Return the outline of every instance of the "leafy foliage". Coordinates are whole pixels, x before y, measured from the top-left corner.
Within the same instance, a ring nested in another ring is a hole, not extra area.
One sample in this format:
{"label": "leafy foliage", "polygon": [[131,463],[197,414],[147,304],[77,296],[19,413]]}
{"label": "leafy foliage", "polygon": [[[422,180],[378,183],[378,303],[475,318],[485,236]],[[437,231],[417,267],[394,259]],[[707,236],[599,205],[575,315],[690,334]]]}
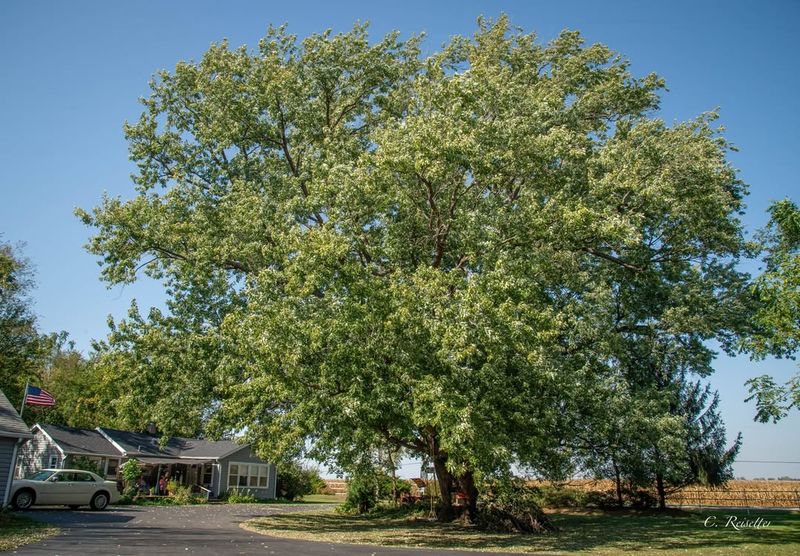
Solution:
{"label": "leafy foliage", "polygon": [[[66,343],[66,333],[43,335],[38,330],[30,293],[34,286],[33,271],[29,262],[20,254],[19,250],[6,243],[0,243],[0,387],[14,407],[19,407],[22,401],[26,382],[30,381],[35,384],[41,384],[44,372],[52,357]],[[24,416],[29,422],[35,422],[30,417],[39,415],[42,410],[34,409]]]}
{"label": "leafy foliage", "polygon": [[360,513],[365,513],[376,507],[380,501],[387,500],[396,501],[395,497],[399,498],[402,494],[411,492],[411,482],[400,479],[399,480],[379,470],[372,468],[360,468],[348,481],[347,497],[343,506],[345,511]]}
{"label": "leafy foliage", "polygon": [[84,456],[71,456],[69,460],[68,467],[75,469],[80,469],[92,472],[98,475],[102,476],[102,470],[99,463]]}
{"label": "leafy foliage", "polygon": [[493,482],[486,491],[479,505],[479,524],[488,529],[520,533],[545,533],[557,530],[550,520],[541,509],[538,502],[540,494],[538,489],[530,487],[520,480],[511,479]]}
{"label": "leafy foliage", "polygon": [[142,467],[140,462],[134,458],[131,458],[124,462],[120,467],[121,476],[127,486],[135,485],[141,476],[142,472]]}
{"label": "leafy foliage", "polygon": [[225,498],[226,501],[231,504],[252,503],[256,503],[260,500],[255,496],[248,489],[231,489],[226,493]]}
{"label": "leafy foliage", "polygon": [[318,493],[325,488],[325,482],[320,478],[318,470],[304,467],[299,463],[294,461],[290,461],[279,464],[278,468],[277,487],[277,493],[280,498],[284,498],[288,500],[294,500],[302,497],[308,494]]}
{"label": "leafy foliage", "polygon": [[[768,225],[760,234],[761,243],[766,253],[766,270],[755,280],[754,291],[762,304],[754,319],[758,329],[755,334],[745,337],[743,347],[759,360],[770,354],[779,357],[793,357],[800,346],[800,210],[789,198],[774,203],[770,208],[770,220]],[[747,382],[751,395],[746,401],[756,400],[756,420],[763,422],[771,420],[775,422],[785,416],[792,407],[800,407],[800,373],[796,373],[785,385],[778,385],[770,375],[757,376]]]}
{"label": "leafy foliage", "polygon": [[376,483],[374,475],[360,474],[350,478],[348,485],[347,497],[343,507],[344,510],[361,514],[366,513],[376,506],[379,498],[379,487]]}
{"label": "leafy foliage", "polygon": [[182,485],[172,481],[170,481],[169,489],[169,496],[173,499],[175,504],[183,505],[203,503],[204,499],[193,494],[190,486]]}
{"label": "leafy foliage", "polygon": [[[671,386],[658,382],[662,368],[708,374],[713,354],[703,343],[715,337],[728,349],[746,316],[742,299],[747,279],[733,270],[744,245],[738,215],[745,188],[726,159],[728,144],[712,126],[715,113],[669,127],[651,116],[664,82],[657,76],[633,77],[628,62],[603,45],[585,45],[578,32],[566,32],[544,46],[502,18],[480,21],[474,38],[456,37],[440,51],[422,59],[417,36],[402,42],[395,32],[372,44],[363,25],[339,36],[327,32],[301,40],[273,27],[254,52],[215,43],[197,63],[182,63],[154,78],[141,118],[125,127],[136,171],[134,199],[104,198],[98,208],[77,214],[96,231],[87,248],[102,259],[102,276],[110,283],[131,283],[140,270],[166,284],[169,311],[141,315],[135,305],[99,347],[99,364],[123,373],[116,408],[130,427],[155,420],[166,434],[204,429],[211,436],[245,429],[263,456],[276,460],[303,454],[342,469],[357,469],[366,455],[388,444],[430,457],[437,472],[443,520],[451,517],[450,497],[458,489],[467,492],[474,509],[477,479],[522,463],[555,475],[573,458],[563,441],[579,433],[581,405],[614,396],[615,385],[629,383],[640,415],[653,421],[648,433],[684,426],[671,407]],[[672,433],[665,442],[678,446],[682,436]]]}

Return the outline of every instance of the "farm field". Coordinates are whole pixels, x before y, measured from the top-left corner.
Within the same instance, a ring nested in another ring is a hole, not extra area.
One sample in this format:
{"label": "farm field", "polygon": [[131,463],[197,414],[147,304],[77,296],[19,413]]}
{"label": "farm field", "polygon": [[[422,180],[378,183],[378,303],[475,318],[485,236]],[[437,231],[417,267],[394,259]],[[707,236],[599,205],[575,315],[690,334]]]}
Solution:
{"label": "farm field", "polygon": [[[698,486],[687,487],[667,496],[667,505],[674,507],[690,506],[695,507],[710,506],[739,507],[800,508],[800,481],[758,480],[735,480],[730,482],[723,488],[713,488]],[[610,480],[573,480],[562,484],[566,487],[590,491],[614,491],[614,482]],[[533,486],[551,486],[551,483],[534,481]]]}
{"label": "farm field", "polygon": [[751,481],[732,481],[724,488],[713,489],[696,486],[687,488],[668,497],[668,504],[675,506],[694,506],[713,505],[731,507],[761,507],[794,508],[800,507],[800,481]]}

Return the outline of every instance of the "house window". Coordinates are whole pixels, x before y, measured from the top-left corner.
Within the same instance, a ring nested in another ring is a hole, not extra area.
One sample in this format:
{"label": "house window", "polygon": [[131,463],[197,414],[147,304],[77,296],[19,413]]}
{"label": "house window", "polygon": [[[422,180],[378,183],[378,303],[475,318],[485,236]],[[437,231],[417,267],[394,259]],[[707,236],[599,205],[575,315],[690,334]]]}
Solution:
{"label": "house window", "polygon": [[202,472],[202,485],[210,485],[212,481],[212,464],[204,464]]}
{"label": "house window", "polygon": [[59,466],[59,461],[60,459],[58,455],[54,454],[51,454],[49,458],[48,468],[53,469],[58,468]]}
{"label": "house window", "polygon": [[119,459],[108,459],[107,463],[106,472],[106,477],[116,477],[118,472]]}
{"label": "house window", "polygon": [[268,464],[236,463],[230,463],[229,468],[228,487],[253,488],[266,488],[268,484],[269,468]]}

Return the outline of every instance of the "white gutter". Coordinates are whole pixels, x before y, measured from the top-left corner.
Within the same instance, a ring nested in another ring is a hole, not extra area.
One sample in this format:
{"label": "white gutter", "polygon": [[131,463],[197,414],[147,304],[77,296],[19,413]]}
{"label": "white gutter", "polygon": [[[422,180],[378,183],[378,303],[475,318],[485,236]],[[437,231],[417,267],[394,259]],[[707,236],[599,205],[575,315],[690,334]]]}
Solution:
{"label": "white gutter", "polygon": [[44,436],[56,447],[56,449],[60,452],[62,456],[62,462],[67,456],[66,452],[62,448],[38,423],[33,426],[45,435]]}
{"label": "white gutter", "polygon": [[95,429],[97,431],[108,441],[117,449],[120,451],[121,455],[120,457],[130,457],[127,451],[123,449],[121,445],[120,445],[109,436],[100,426]]}

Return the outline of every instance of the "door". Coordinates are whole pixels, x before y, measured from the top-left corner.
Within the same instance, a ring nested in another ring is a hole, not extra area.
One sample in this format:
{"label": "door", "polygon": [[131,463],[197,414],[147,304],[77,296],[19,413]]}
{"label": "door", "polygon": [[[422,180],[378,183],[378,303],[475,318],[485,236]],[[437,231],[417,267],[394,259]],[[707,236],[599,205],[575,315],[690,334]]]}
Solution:
{"label": "door", "polygon": [[97,484],[92,476],[86,472],[77,471],[73,473],[71,488],[68,494],[66,503],[77,504],[88,504],[96,489]]}
{"label": "door", "polygon": [[45,504],[65,504],[64,500],[68,499],[71,486],[72,473],[59,471],[53,474],[50,478],[43,482],[41,486],[37,487],[37,498],[36,503],[40,505]]}

